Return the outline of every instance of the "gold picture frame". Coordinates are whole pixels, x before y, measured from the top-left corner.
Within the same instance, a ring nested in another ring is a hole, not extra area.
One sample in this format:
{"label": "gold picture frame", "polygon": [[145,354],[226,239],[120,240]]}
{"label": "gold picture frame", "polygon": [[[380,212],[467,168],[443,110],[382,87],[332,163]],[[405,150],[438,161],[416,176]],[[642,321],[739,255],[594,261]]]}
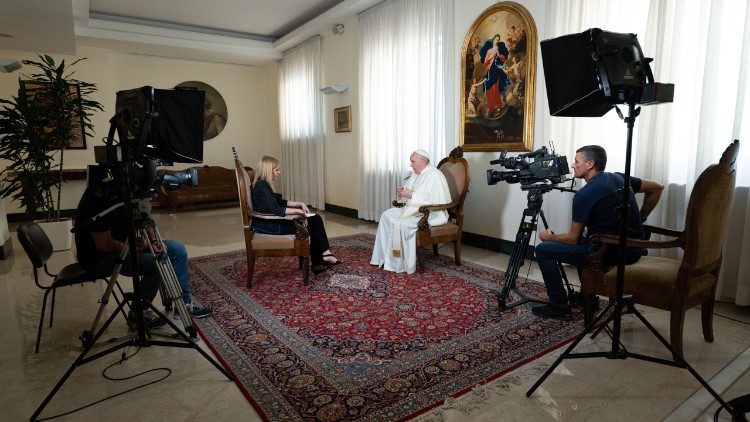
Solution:
{"label": "gold picture frame", "polygon": [[475,20],[465,36],[462,51],[460,108],[461,112],[460,131],[460,143],[465,151],[531,151],[533,144],[537,49],[537,33],[534,21],[527,9],[518,3],[507,1],[490,6]]}
{"label": "gold picture frame", "polygon": [[[83,128],[84,126],[83,115],[72,116],[72,128],[74,137],[68,145],[63,148],[67,149],[87,149],[86,142],[86,134]],[[34,101],[38,91],[42,90],[48,82],[24,80],[19,80],[21,90],[29,102]],[[69,87],[69,98],[80,100],[81,94],[79,84],[71,84]],[[47,128],[48,133],[53,128]],[[45,99],[40,99],[40,101],[45,101]]]}
{"label": "gold picture frame", "polygon": [[343,132],[351,132],[352,130],[351,110],[351,106],[345,106],[347,107],[334,108],[334,128],[336,133]]}

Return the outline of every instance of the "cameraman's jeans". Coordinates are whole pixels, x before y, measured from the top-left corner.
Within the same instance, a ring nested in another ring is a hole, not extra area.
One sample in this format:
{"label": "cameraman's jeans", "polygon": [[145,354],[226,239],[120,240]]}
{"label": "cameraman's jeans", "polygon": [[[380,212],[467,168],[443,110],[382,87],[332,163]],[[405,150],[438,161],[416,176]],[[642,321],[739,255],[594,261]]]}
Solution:
{"label": "cameraman's jeans", "polygon": [[589,246],[587,242],[582,242],[578,244],[574,245],[551,241],[545,241],[536,245],[535,252],[539,267],[542,274],[549,299],[551,304],[558,305],[564,305],[568,303],[567,293],[563,283],[562,277],[557,266],[557,262],[565,263],[575,265],[580,267],[584,264],[589,250]]}
{"label": "cameraman's jeans", "polygon": [[[183,302],[188,303],[191,301],[189,292],[188,273],[188,259],[186,249],[183,243],[173,240],[164,240],[163,242],[167,249],[167,254],[171,262],[182,291]],[[142,298],[148,302],[152,302],[159,290],[161,278],[151,252],[137,254],[139,262],[141,281],[140,289]],[[100,260],[92,270],[97,273],[108,275],[112,272],[120,256],[120,253],[113,253]],[[130,277],[134,274],[130,254],[125,260],[120,271],[121,274]]]}

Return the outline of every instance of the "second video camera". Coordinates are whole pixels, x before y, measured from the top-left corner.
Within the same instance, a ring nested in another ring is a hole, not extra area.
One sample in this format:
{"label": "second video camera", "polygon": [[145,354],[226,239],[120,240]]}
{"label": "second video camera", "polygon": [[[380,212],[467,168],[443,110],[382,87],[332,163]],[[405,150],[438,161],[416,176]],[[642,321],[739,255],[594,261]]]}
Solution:
{"label": "second video camera", "polygon": [[524,186],[536,185],[541,183],[548,184],[557,184],[562,183],[564,179],[564,175],[569,174],[567,158],[554,153],[550,153],[545,146],[537,150],[523,154],[516,157],[506,157],[508,151],[502,151],[499,159],[490,161],[490,164],[499,164],[504,167],[512,170],[506,171],[498,171],[490,169],[487,170],[487,181],[488,185],[494,185],[501,181],[505,181],[508,183],[521,183],[523,189]]}

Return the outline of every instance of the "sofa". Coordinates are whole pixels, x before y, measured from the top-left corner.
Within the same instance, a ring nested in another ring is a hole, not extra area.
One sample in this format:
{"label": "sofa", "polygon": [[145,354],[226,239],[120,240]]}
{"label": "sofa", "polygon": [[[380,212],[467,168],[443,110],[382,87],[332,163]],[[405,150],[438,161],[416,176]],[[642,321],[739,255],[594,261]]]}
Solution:
{"label": "sofa", "polygon": [[[191,187],[184,185],[178,190],[168,190],[161,186],[157,187],[157,196],[151,203],[155,206],[166,207],[173,211],[193,209],[197,205],[214,203],[231,202],[238,204],[238,189],[234,170],[216,166],[195,167],[197,172],[198,187]],[[251,179],[254,173],[252,168],[245,167]]]}

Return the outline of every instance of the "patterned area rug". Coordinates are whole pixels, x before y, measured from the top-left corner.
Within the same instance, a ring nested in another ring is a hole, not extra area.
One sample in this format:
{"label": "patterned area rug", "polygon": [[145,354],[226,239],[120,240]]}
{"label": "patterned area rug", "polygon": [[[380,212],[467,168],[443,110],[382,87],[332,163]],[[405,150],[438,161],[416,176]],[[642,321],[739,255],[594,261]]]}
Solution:
{"label": "patterned area rug", "polygon": [[[238,384],[256,409],[266,420],[397,420],[414,416],[441,404],[446,397],[457,396],[541,356],[571,340],[582,328],[582,315],[576,314],[576,322],[541,320],[530,313],[530,303],[499,313],[495,296],[503,284],[502,272],[466,262],[458,268],[451,258],[425,256],[426,272],[411,275],[390,273],[368,265],[375,236],[364,234],[331,239],[333,251],[346,262],[312,278],[310,286],[303,286],[296,258],[262,258],[257,262],[253,289],[245,289],[246,267],[244,250],[192,259],[190,264],[192,293],[203,305],[214,308],[213,317],[197,321],[206,341],[236,375]],[[518,287],[529,296],[545,297],[543,284],[518,279]]]}

